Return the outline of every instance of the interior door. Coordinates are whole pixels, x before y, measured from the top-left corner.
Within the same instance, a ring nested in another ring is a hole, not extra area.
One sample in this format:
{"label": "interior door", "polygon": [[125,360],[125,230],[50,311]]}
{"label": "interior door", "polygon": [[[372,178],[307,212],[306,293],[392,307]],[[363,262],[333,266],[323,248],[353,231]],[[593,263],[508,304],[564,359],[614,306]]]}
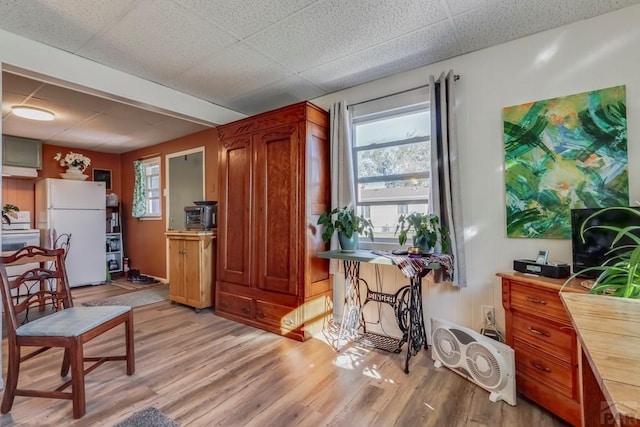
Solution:
{"label": "interior door", "polygon": [[298,254],[304,244],[299,240],[298,195],[298,177],[301,172],[298,168],[298,155],[299,143],[298,128],[296,124],[290,124],[254,135],[254,144],[257,159],[255,184],[256,202],[256,245],[258,288],[269,291],[293,295],[298,295]]}

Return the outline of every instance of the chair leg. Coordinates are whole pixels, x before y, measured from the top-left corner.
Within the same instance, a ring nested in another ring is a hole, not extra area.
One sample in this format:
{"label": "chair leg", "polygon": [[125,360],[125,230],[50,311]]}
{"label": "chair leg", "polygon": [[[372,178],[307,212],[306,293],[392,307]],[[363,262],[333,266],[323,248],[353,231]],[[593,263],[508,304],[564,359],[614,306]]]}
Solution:
{"label": "chair leg", "polygon": [[126,359],[127,375],[132,375],[135,371],[135,363],[134,340],[134,336],[133,315],[131,310],[127,319],[125,322],[125,328],[126,350]]}
{"label": "chair leg", "polygon": [[9,345],[8,354],[7,381],[6,381],[4,393],[0,410],[2,414],[8,413],[11,409],[14,401],[20,366],[20,347],[17,345]]}
{"label": "chair leg", "polygon": [[70,350],[69,348],[65,348],[63,358],[61,370],[61,377],[65,377],[68,375],[70,367]]}
{"label": "chair leg", "polygon": [[85,393],[84,370],[84,366],[83,343],[78,339],[74,339],[71,344],[70,350],[72,385],[73,415],[75,419],[81,418],[86,412]]}

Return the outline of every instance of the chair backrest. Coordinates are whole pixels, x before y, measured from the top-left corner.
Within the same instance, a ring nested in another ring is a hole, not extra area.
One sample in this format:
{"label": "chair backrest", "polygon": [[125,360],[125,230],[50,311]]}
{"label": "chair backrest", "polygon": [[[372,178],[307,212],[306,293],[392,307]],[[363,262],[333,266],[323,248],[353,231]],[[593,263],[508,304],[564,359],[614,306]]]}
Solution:
{"label": "chair backrest", "polygon": [[54,243],[53,248],[62,248],[66,251],[65,252],[64,258],[66,259],[67,256],[70,248],[71,242],[71,233],[65,233],[60,235],[59,235],[56,239]]}
{"label": "chair backrest", "polygon": [[[2,283],[1,288],[8,336],[14,336],[17,328],[22,325],[43,316],[72,306],[72,302],[64,260],[65,250],[61,248],[55,249],[47,249],[34,246],[27,246],[10,255],[0,257],[0,276]],[[30,269],[18,275],[8,276],[6,267],[29,264]]]}

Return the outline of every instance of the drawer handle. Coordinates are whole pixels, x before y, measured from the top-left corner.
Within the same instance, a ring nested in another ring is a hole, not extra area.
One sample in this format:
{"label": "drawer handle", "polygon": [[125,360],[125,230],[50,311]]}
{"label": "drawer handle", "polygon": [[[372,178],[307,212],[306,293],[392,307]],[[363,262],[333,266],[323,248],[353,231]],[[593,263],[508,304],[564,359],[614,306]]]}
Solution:
{"label": "drawer handle", "polygon": [[242,307],[241,310],[241,312],[245,314],[249,314],[250,313],[250,309],[246,307]]}
{"label": "drawer handle", "polygon": [[292,320],[288,318],[284,318],[283,323],[288,326],[292,326],[293,325],[293,321]]}
{"label": "drawer handle", "polygon": [[539,370],[549,373],[551,372],[551,369],[547,367],[541,365],[537,363],[532,361],[533,362],[530,362],[533,367]]}
{"label": "drawer handle", "polygon": [[265,315],[262,311],[258,311],[260,312],[257,312],[256,316],[262,319],[264,319],[266,316]]}
{"label": "drawer handle", "polygon": [[540,330],[529,326],[528,329],[531,333],[538,335],[544,336],[546,337],[550,337],[550,333],[549,332]]}
{"label": "drawer handle", "polygon": [[535,298],[528,296],[526,298],[528,302],[530,302],[536,304],[546,305],[547,303],[547,301]]}

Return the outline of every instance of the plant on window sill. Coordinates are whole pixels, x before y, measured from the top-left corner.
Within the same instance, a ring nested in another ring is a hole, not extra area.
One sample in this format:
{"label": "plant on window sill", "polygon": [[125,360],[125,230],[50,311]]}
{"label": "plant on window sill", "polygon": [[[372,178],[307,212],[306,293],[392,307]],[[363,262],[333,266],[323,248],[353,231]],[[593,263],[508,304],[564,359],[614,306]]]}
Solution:
{"label": "plant on window sill", "polygon": [[406,243],[409,234],[413,229],[413,246],[420,248],[422,253],[427,253],[433,250],[440,241],[444,253],[448,247],[447,240],[448,232],[445,227],[440,226],[440,220],[438,216],[434,214],[427,214],[419,212],[413,212],[407,215],[400,215],[395,232],[398,236],[398,241],[401,246]]}
{"label": "plant on window sill", "polygon": [[354,233],[356,239],[359,234],[369,237],[372,242],[374,240],[373,225],[370,220],[356,214],[353,208],[346,207],[335,208],[329,212],[322,213],[316,224],[324,226],[322,237],[323,241],[327,243],[331,240],[333,235],[337,230],[339,238],[343,236],[340,240],[343,249],[347,249],[343,244],[345,238],[348,240],[354,238]]}

